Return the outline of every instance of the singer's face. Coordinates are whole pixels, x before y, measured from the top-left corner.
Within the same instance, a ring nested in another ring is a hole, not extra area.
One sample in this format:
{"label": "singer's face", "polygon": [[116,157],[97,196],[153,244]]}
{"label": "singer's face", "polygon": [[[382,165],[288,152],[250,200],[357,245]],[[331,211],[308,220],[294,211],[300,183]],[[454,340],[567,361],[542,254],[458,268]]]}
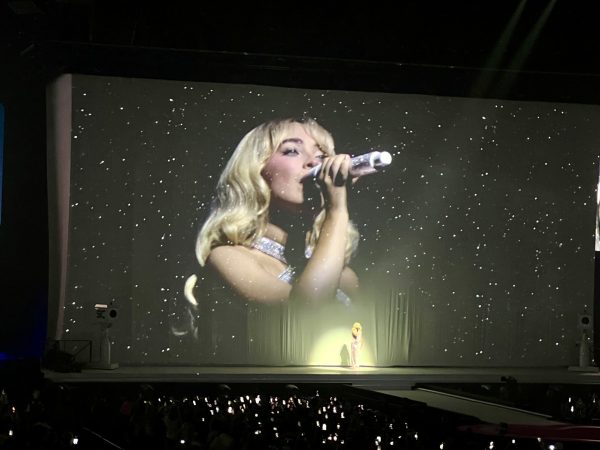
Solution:
{"label": "singer's face", "polygon": [[282,142],[268,160],[261,173],[271,189],[271,205],[292,212],[302,212],[305,204],[305,196],[303,179],[314,166],[320,164],[326,156],[312,137],[307,133],[302,125],[294,122],[289,128]]}

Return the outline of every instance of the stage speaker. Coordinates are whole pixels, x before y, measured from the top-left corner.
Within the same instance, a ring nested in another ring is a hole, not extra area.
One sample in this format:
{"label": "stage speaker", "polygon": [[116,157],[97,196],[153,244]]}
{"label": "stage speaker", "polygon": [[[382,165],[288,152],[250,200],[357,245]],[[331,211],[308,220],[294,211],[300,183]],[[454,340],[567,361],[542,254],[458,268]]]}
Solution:
{"label": "stage speaker", "polygon": [[94,304],[96,321],[100,326],[99,344],[100,356],[100,360],[88,365],[88,368],[93,369],[97,369],[110,370],[119,368],[119,364],[112,361],[111,340],[109,334],[109,330],[118,317],[118,309],[111,305],[103,304]]}
{"label": "stage speaker", "polygon": [[592,322],[592,316],[589,314],[580,314],[578,317],[578,328],[581,330],[587,330],[585,331],[592,330],[593,323]]}
{"label": "stage speaker", "polygon": [[118,316],[118,309],[111,305],[103,304],[95,304],[94,306],[96,314],[96,319],[100,322],[107,322],[111,323],[117,320]]}

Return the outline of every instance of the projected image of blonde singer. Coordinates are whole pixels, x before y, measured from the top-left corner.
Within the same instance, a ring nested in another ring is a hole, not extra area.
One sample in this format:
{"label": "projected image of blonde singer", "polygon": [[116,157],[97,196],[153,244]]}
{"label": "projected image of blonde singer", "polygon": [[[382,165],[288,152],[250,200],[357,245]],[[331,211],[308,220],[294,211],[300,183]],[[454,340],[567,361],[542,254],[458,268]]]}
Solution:
{"label": "projected image of blonde singer", "polygon": [[[351,369],[351,324],[359,322],[363,329],[360,371],[395,366],[501,367],[570,366],[578,331],[564,326],[565,318],[577,316],[593,298],[594,248],[589,238],[595,224],[600,112],[599,106],[393,93],[309,89],[272,86],[72,75],[61,85],[55,117],[61,126],[51,132],[61,137],[60,150],[55,156],[56,227],[60,224],[52,266],[57,267],[49,308],[57,320],[49,320],[55,338],[94,340],[93,306],[103,299],[120,307],[120,323],[111,329],[114,359],[125,365],[189,366],[224,365],[307,366]],[[335,156],[331,136],[335,137],[335,154],[361,155],[389,151],[395,160],[377,175],[355,178],[354,167],[346,173],[347,157]],[[311,117],[313,121],[269,121],[287,117]],[[317,173],[299,182],[320,163]]]}
{"label": "projected image of blonde singer", "polygon": [[[333,304],[348,308],[359,295],[359,279],[349,264],[358,243],[358,232],[349,218],[348,203],[348,186],[352,183],[350,155],[334,153],[334,141],[330,133],[314,120],[285,119],[267,122],[253,129],[243,137],[220,176],[212,209],[198,236],[195,249],[204,277],[191,276],[184,290],[196,317],[194,333],[200,343],[218,360],[255,363],[272,355],[289,354],[284,360],[299,360],[293,356],[305,340],[300,333],[296,342],[280,342],[296,334],[292,332],[280,333],[281,328],[307,327],[306,317],[320,314],[320,307]],[[286,321],[281,325],[281,308],[285,308]]]}

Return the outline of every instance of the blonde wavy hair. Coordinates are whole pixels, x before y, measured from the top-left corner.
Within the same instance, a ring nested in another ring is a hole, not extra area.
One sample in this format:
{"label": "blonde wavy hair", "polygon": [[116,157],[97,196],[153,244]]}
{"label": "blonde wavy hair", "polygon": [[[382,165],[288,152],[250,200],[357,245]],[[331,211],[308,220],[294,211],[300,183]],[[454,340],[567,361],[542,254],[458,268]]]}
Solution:
{"label": "blonde wavy hair", "polygon": [[[242,245],[247,246],[264,235],[269,219],[269,210],[271,191],[261,172],[268,160],[284,140],[288,131],[294,124],[299,123],[326,155],[334,155],[334,141],[330,133],[312,119],[303,120],[289,119],[273,120],[260,125],[249,132],[242,138],[220,176],[216,189],[216,195],[211,212],[198,235],[195,249],[198,260],[203,267],[211,250],[220,245]],[[315,219],[312,229],[307,233],[306,240],[307,249],[312,250],[317,242],[326,211],[321,210]],[[359,236],[355,226],[350,222],[347,230],[346,263],[356,250]]]}

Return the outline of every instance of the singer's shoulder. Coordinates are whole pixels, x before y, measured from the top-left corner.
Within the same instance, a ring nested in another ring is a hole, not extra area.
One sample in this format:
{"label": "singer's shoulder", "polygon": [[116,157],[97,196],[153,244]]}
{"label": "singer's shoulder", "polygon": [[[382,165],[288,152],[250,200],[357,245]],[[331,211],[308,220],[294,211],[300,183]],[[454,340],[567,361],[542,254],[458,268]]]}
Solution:
{"label": "singer's shoulder", "polygon": [[211,250],[207,258],[207,264],[214,266],[223,263],[229,264],[230,263],[234,263],[241,259],[242,260],[253,257],[249,248],[241,245],[220,245],[211,249]]}
{"label": "singer's shoulder", "polygon": [[207,257],[206,262],[206,268],[215,275],[226,280],[233,281],[241,276],[245,276],[245,273],[250,270],[255,266],[255,261],[248,248],[240,245],[221,245],[213,248]]}
{"label": "singer's shoulder", "polygon": [[256,270],[267,270],[267,272],[278,273],[282,270],[282,263],[271,257],[255,249],[241,245],[220,245],[212,249],[207,258],[207,266],[222,273],[225,272],[250,273]]}
{"label": "singer's shoulder", "polygon": [[239,245],[221,245],[212,249],[206,261],[206,266],[209,271],[226,285],[233,289],[235,293],[247,300],[265,303],[279,302],[287,299],[289,295],[290,285],[273,275],[282,271],[282,263],[268,256],[250,248]]}

